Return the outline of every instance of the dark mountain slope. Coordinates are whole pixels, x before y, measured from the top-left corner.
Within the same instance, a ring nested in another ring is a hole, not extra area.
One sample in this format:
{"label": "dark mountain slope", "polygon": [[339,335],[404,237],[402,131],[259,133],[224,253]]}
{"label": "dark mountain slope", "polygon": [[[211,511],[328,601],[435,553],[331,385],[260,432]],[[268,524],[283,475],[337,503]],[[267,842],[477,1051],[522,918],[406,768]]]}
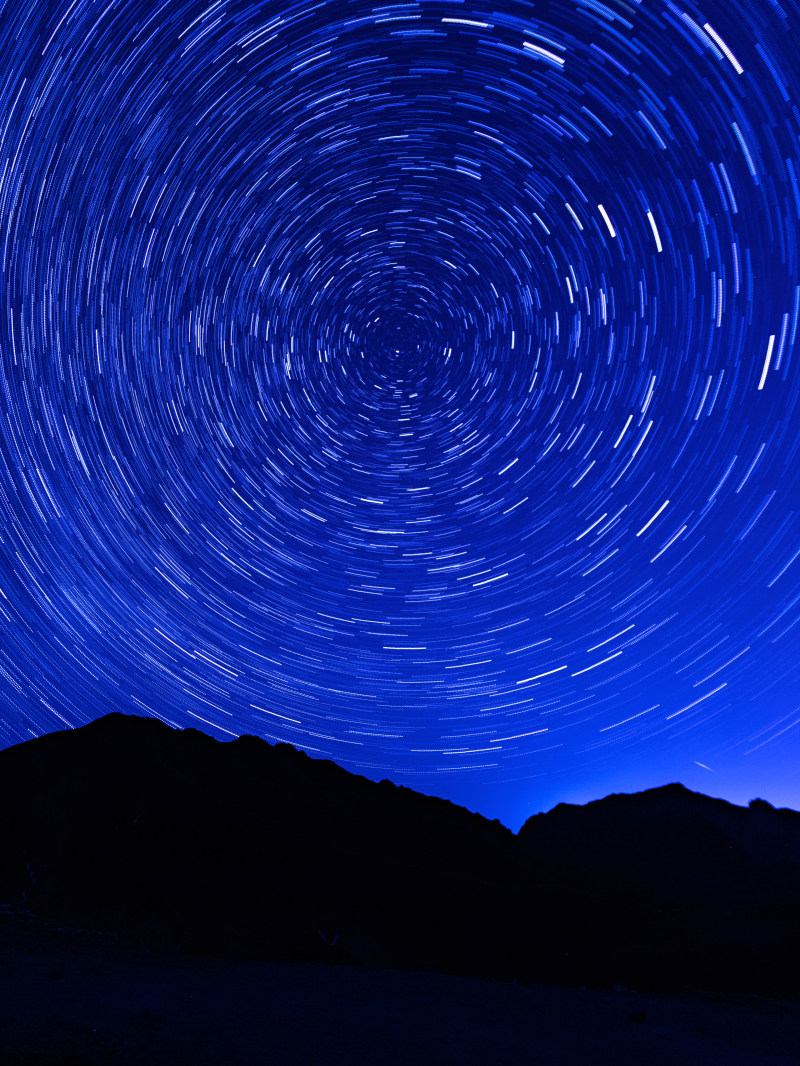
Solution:
{"label": "dark mountain slope", "polygon": [[711,901],[722,907],[793,900],[800,898],[800,813],[788,809],[776,810],[763,800],[752,800],[748,809],[689,791],[678,783],[632,795],[617,794],[580,806],[561,803],[548,813],[531,817],[520,830],[518,838],[535,851],[540,861],[555,865],[567,879],[591,884],[595,891],[632,898],[646,897],[666,903]]}
{"label": "dark mountain slope", "polygon": [[54,733],[0,752],[1,886],[5,901],[79,925],[117,929],[125,939],[155,949],[250,957],[324,959],[474,972],[477,965],[503,970],[507,897],[530,879],[511,831],[445,801],[353,775],[329,761],[313,760],[291,747],[245,736],[223,744],[195,730],[174,731],[157,720],[112,714],[77,730]]}
{"label": "dark mountain slope", "polygon": [[563,805],[527,821],[517,838],[502,826],[445,801],[351,774],[329,761],[312,759],[292,748],[246,736],[223,744],[195,730],[173,730],[156,720],[112,714],[79,729],[50,734],[0,752],[0,902],[75,926],[115,930],[123,942],[151,950],[236,957],[346,962],[512,979],[644,988],[691,986],[787,994],[800,993],[795,961],[800,947],[800,815],[757,801],[747,810],[672,785],[631,796],[612,796],[582,808]]}
{"label": "dark mountain slope", "polygon": [[760,799],[744,809],[673,784],[632,795],[612,795],[582,807],[564,804],[528,820],[517,835],[520,843],[529,849],[537,867],[557,871],[565,892],[557,908],[564,919],[564,948],[574,956],[574,969],[595,983],[616,972],[623,984],[647,988],[679,983],[709,988],[743,988],[796,995],[800,992],[800,975],[796,962],[800,945],[800,813],[788,809],[776,810]]}

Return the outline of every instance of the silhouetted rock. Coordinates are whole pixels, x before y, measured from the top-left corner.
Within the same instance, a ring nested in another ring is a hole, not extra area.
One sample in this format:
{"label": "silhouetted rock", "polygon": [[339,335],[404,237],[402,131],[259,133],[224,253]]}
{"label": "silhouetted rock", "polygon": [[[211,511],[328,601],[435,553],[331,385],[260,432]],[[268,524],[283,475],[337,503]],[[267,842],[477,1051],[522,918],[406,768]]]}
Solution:
{"label": "silhouetted rock", "polygon": [[174,730],[156,720],[112,714],[80,729],[53,733],[0,752],[0,903],[77,928],[115,931],[121,944],[144,950],[250,958],[322,961],[428,970],[487,977],[646,989],[682,985],[794,994],[799,988],[793,965],[800,943],[800,815],[756,800],[747,810],[691,792],[678,785],[575,807],[563,804],[528,821],[516,837],[498,822],[385,781],[377,784],[329,762],[248,736],[223,744],[193,729]]}
{"label": "silhouetted rock", "polygon": [[521,827],[518,838],[570,877],[582,880],[589,874],[594,891],[636,897],[644,895],[667,902],[707,900],[725,906],[757,901],[796,899],[800,896],[800,813],[790,810],[776,810],[763,800],[752,800],[748,809],[690,791],[678,783],[632,795],[616,794],[580,807],[562,803],[546,814],[534,815]]}
{"label": "silhouetted rock", "polygon": [[532,816],[519,831],[518,840],[529,848],[538,866],[556,871],[564,892],[564,908],[572,907],[575,918],[572,934],[565,939],[565,951],[577,957],[575,964],[593,980],[613,970],[628,987],[676,986],[741,989],[749,987],[775,992],[800,989],[795,961],[800,943],[800,813],[754,799],[748,809],[689,791],[678,783],[632,795],[613,795],[583,806],[560,804],[546,814]]}
{"label": "silhouetted rock", "polygon": [[351,774],[330,761],[313,760],[285,743],[273,746],[249,735],[223,744],[195,730],[174,731],[157,720],[112,714],[77,730],[54,733],[0,752],[0,803],[3,807],[1,901],[86,928],[115,928],[123,942],[157,951],[176,951],[257,958],[322,960],[449,970],[453,972],[502,971],[508,928],[505,900],[527,882],[512,832],[446,801]]}

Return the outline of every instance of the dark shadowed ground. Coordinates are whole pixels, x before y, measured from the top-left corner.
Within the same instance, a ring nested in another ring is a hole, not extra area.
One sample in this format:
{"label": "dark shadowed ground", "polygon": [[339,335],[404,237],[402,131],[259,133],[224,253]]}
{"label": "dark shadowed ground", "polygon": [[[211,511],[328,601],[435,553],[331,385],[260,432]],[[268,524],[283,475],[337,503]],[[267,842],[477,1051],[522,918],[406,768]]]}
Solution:
{"label": "dark shadowed ground", "polygon": [[305,963],[238,962],[186,956],[142,953],[113,946],[109,936],[53,934],[30,922],[5,918],[0,927],[0,1063],[45,1066],[219,1066],[345,1064],[349,1066],[446,1066],[506,1064],[533,1066],[796,1066],[800,1059],[800,1004],[755,997],[686,992],[667,996],[502,983],[431,973]]}

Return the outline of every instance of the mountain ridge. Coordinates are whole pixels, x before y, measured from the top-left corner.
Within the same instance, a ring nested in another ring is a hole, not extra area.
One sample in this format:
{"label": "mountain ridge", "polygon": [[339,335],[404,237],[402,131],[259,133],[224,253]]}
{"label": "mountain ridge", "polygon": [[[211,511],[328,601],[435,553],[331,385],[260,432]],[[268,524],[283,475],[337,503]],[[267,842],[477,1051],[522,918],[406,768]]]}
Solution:
{"label": "mountain ridge", "polygon": [[158,720],[114,713],[74,730],[59,731],[0,751],[0,902],[77,926],[111,930],[123,943],[151,950],[240,958],[289,959],[414,969],[511,980],[644,988],[700,987],[800,994],[792,959],[800,944],[800,813],[756,800],[746,809],[673,784],[632,794],[615,794],[582,806],[563,804],[528,819],[518,833],[457,805],[387,781],[375,782],[293,748],[247,736],[222,742],[193,729],[175,730]]}

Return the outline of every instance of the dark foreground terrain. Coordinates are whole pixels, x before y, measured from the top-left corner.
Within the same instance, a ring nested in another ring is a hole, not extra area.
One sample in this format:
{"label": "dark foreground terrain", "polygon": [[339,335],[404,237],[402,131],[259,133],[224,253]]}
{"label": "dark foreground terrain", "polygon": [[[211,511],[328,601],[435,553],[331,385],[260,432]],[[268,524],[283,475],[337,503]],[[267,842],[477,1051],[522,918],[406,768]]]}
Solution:
{"label": "dark foreground terrain", "polygon": [[0,918],[0,1061],[5,1066],[342,1066],[715,1066],[795,1066],[800,1060],[800,1003],[686,990],[669,996],[623,991],[594,991],[542,985],[507,984],[435,973],[303,963],[240,962],[132,951],[113,946],[109,938],[56,932],[28,919]]}
{"label": "dark foreground terrain", "polygon": [[576,807],[563,804],[528,821],[518,834],[445,801],[348,773],[336,764],[248,736],[222,744],[195,730],[176,731],[155,720],[112,714],[79,729],[54,733],[0,752],[0,904],[4,904],[0,1001],[0,1049],[14,1061],[49,1066],[61,1052],[85,1057],[65,1062],[297,1062],[798,1063],[800,1053],[800,814],[755,801],[745,809],[673,785]]}

